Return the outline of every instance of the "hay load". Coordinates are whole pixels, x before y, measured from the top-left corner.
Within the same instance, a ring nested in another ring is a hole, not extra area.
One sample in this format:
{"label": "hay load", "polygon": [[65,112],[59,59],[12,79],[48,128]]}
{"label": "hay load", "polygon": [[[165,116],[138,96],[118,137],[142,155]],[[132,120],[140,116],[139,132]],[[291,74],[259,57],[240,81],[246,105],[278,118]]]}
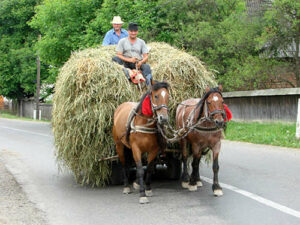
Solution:
{"label": "hay load", "polygon": [[[93,49],[88,49],[74,53],[62,68],[56,82],[55,93],[53,101],[53,116],[52,123],[56,149],[56,154],[57,160],[61,168],[66,168],[72,171],[78,183],[85,184],[90,184],[94,186],[103,186],[107,181],[111,171],[109,162],[101,159],[115,155],[115,148],[112,137],[113,114],[116,107],[126,101],[138,101],[141,96],[141,94],[136,87],[128,82],[122,70],[122,67],[116,63],[112,62],[111,58],[115,55],[115,46],[106,46]],[[214,77],[211,72],[207,71],[203,64],[196,58],[182,51],[176,49],[167,44],[161,43],[149,43],[151,49],[148,62],[151,66],[154,79],[162,81],[167,80],[171,87],[171,99],[170,104],[171,114],[174,115],[177,104],[183,100],[188,98],[201,96],[204,90],[207,85],[215,85]]]}

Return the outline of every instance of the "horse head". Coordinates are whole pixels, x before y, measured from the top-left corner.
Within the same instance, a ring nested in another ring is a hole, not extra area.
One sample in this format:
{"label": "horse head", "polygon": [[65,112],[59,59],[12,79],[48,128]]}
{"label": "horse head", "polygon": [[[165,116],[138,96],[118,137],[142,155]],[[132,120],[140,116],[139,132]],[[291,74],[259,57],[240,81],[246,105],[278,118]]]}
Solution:
{"label": "horse head", "polygon": [[169,119],[168,116],[168,106],[169,96],[169,92],[168,87],[169,89],[169,85],[166,81],[160,82],[151,80],[150,93],[150,98],[152,110],[154,114],[157,118],[157,120],[159,124],[163,124],[167,123]]}
{"label": "horse head", "polygon": [[224,107],[224,101],[222,95],[222,85],[219,85],[219,86],[215,88],[211,88],[207,87],[205,96],[206,96],[204,104],[204,112],[205,116],[215,123],[218,128],[224,128],[225,126],[225,121],[226,115]]}

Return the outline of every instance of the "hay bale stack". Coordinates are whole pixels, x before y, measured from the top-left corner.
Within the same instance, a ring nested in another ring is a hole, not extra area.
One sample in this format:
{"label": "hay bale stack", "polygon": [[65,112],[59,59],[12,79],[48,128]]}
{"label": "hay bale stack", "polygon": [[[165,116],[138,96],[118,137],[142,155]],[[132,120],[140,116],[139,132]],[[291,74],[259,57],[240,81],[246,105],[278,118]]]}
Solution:
{"label": "hay bale stack", "polygon": [[[173,100],[176,100],[170,102],[171,109],[174,109],[177,105],[177,104],[186,99],[193,97],[200,97],[203,93],[207,85],[212,86],[216,85],[213,74],[205,68],[204,64],[198,59],[185,52],[172,47],[165,43],[160,43],[155,42],[148,44],[151,48],[149,58],[149,63],[152,69],[154,78],[158,80],[162,80],[166,79],[170,83],[171,87],[171,95]],[[174,114],[174,110],[172,110],[173,114]]]}
{"label": "hay bale stack", "polygon": [[[136,101],[140,98],[141,94],[136,87],[128,82],[123,73],[120,65],[112,62],[111,59],[115,54],[115,46],[107,46],[94,49],[87,49],[73,54],[61,70],[56,83],[54,99],[53,100],[53,116],[52,123],[56,149],[56,156],[61,168],[66,168],[72,171],[78,183],[100,186],[104,185],[107,181],[111,171],[108,161],[99,161],[100,159],[115,155],[115,148],[112,137],[113,113],[117,106],[126,101]],[[166,44],[160,43],[150,43],[151,50],[150,54],[149,63],[152,67],[154,80],[167,80],[171,86],[171,99],[170,103],[172,115],[174,115],[176,104],[187,98],[198,97],[202,94],[206,85],[215,85],[213,75],[205,69],[203,65],[197,58],[193,57]]]}

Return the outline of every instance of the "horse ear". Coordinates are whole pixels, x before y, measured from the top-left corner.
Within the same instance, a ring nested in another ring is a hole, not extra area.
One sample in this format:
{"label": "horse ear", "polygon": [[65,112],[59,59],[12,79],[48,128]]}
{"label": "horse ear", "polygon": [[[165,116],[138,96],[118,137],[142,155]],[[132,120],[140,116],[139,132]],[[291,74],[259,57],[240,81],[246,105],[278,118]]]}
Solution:
{"label": "horse ear", "polygon": [[223,88],[221,84],[220,85],[219,83],[218,88],[221,93],[223,90]]}
{"label": "horse ear", "polygon": [[210,87],[209,89],[208,85],[205,89],[205,91],[206,93],[210,91]]}

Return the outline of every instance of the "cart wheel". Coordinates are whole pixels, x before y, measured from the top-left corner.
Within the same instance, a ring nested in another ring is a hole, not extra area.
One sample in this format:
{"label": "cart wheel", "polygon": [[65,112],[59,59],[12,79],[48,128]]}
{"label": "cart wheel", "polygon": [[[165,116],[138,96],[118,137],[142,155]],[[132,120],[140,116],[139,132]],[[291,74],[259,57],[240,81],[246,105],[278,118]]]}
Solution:
{"label": "cart wheel", "polygon": [[178,180],[181,176],[181,161],[178,159],[174,158],[170,158],[167,163],[167,168],[166,173],[165,173],[167,178],[173,180]]}
{"label": "cart wheel", "polygon": [[120,162],[118,161],[113,161],[111,165],[111,171],[110,184],[114,185],[118,185],[123,184],[123,183],[122,166]]}

